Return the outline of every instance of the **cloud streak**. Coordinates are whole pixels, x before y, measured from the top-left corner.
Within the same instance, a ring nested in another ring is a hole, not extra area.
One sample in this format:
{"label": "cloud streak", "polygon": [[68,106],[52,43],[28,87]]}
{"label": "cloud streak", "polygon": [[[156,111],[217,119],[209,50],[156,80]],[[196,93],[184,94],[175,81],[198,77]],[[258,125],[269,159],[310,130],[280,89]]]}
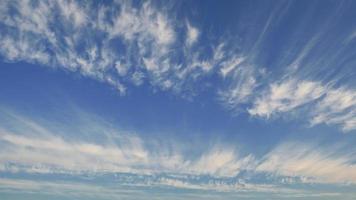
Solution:
{"label": "cloud streak", "polygon": [[[2,45],[1,52],[5,59],[11,62],[24,61],[76,72],[88,77],[110,84],[116,88],[124,95],[129,85],[140,85],[144,81],[164,90],[172,90],[177,92],[184,89],[183,85],[191,79],[187,75],[195,77],[204,76],[212,66],[197,53],[191,54],[191,47],[198,39],[200,31],[187,20],[187,28],[179,27],[179,23],[184,24],[184,22],[172,22],[173,15],[149,2],[141,3],[135,6],[126,1],[116,2],[112,5],[95,5],[91,3],[85,5],[79,2],[68,1],[37,2],[23,0],[19,1],[6,1],[1,4],[2,13],[0,17],[1,33],[0,45]],[[176,36],[179,31],[187,32],[183,40]],[[176,56],[183,56],[188,59],[182,61],[177,61]]]}
{"label": "cloud streak", "polygon": [[[166,143],[163,147],[158,141],[144,140],[139,136],[122,132],[115,129],[108,129],[106,124],[100,124],[97,120],[89,122],[91,129],[100,130],[101,142],[93,141],[89,138],[75,138],[61,134],[61,129],[52,132],[46,127],[26,118],[11,114],[12,120],[8,121],[7,125],[1,127],[0,140],[2,147],[0,151],[0,171],[13,173],[68,174],[78,174],[127,173],[137,175],[153,176],[168,175],[165,179],[154,179],[155,185],[157,181],[182,187],[204,187],[215,187],[207,185],[209,180],[221,181],[223,187],[234,187],[238,184],[241,188],[246,184],[258,184],[254,182],[247,182],[253,177],[257,177],[266,174],[274,174],[279,176],[277,183],[281,183],[284,177],[304,177],[311,182],[320,183],[356,183],[356,177],[352,176],[356,173],[354,153],[352,149],[347,151],[341,146],[328,150],[311,145],[302,145],[296,141],[282,143],[261,157],[252,154],[242,155],[234,148],[216,144],[192,157],[172,147],[179,145]],[[246,176],[246,172],[251,175]]]}
{"label": "cloud streak", "polygon": [[270,84],[269,89],[263,95],[256,99],[253,106],[247,111],[253,116],[258,116],[268,118],[273,115],[277,115],[297,110],[304,106],[311,108],[313,108],[303,113],[311,125],[323,124],[333,124],[341,126],[343,131],[347,132],[356,129],[355,119],[356,119],[355,111],[356,101],[355,90],[342,87],[336,88],[331,86],[333,84],[323,84],[320,82],[290,79],[279,83],[274,83]]}
{"label": "cloud streak", "polygon": [[315,145],[311,145],[295,142],[297,143],[287,143],[279,145],[265,156],[263,161],[256,167],[257,171],[266,171],[278,174],[293,176],[301,176],[313,178],[311,181],[322,182],[354,182],[356,178],[355,175],[356,170],[354,152],[351,152],[341,155],[339,151],[334,146],[333,150],[329,150],[318,147]]}
{"label": "cloud streak", "polygon": [[[20,0],[2,2],[0,6],[0,53],[5,61],[10,62],[23,61],[77,73],[110,85],[118,90],[123,95],[127,93],[131,87],[148,85],[155,90],[167,91],[189,98],[199,95],[201,91],[212,90],[223,105],[234,113],[244,112],[254,117],[268,118],[293,112],[305,107],[313,108],[307,115],[309,125],[325,124],[339,126],[345,132],[351,132],[356,129],[355,120],[354,86],[352,76],[355,63],[352,46],[354,39],[354,29],[345,29],[342,33],[333,32],[333,41],[327,33],[339,28],[335,28],[343,18],[338,10],[330,10],[330,15],[324,18],[318,27],[318,31],[307,32],[309,23],[304,22],[315,18],[310,12],[300,17],[303,22],[296,25],[282,39],[281,44],[277,44],[276,49],[270,48],[270,39],[274,37],[282,24],[289,24],[288,20],[289,12],[295,7],[294,3],[278,4],[269,10],[261,7],[254,9],[263,11],[261,16],[250,18],[248,7],[241,15],[241,19],[247,19],[244,23],[239,22],[237,27],[229,27],[228,30],[236,30],[235,37],[225,34],[211,35],[214,31],[186,17],[179,17],[181,13],[176,12],[175,5],[165,6],[152,1],[134,3],[127,1],[116,1],[111,5],[107,4],[83,3],[74,1],[62,0],[47,2]],[[341,3],[334,6],[346,13],[350,8]],[[345,106],[340,108],[333,108],[331,102]],[[261,24],[251,28],[244,24]]]}

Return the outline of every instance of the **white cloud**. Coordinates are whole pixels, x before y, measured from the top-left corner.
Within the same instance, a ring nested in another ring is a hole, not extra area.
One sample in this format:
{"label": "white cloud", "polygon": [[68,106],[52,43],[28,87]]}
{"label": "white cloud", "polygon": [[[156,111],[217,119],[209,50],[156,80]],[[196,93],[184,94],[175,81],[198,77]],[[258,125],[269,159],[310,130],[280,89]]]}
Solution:
{"label": "white cloud", "polygon": [[125,76],[128,72],[128,66],[124,64],[119,61],[118,60],[115,64],[115,67],[117,71],[120,76]]}
{"label": "white cloud", "polygon": [[[138,86],[146,83],[151,84],[152,88],[172,91],[183,96],[193,95],[203,84],[199,84],[204,78],[211,77],[218,72],[219,63],[227,62],[234,52],[223,42],[202,44],[197,52],[193,47],[203,33],[190,23],[188,19],[179,21],[168,8],[156,6],[154,2],[147,2],[136,4],[126,1],[115,2],[111,5],[82,4],[78,2],[68,1],[35,2],[23,0],[18,2],[8,1],[1,5],[0,23],[2,27],[0,43],[2,47],[0,53],[9,62],[23,61],[66,70],[75,73],[79,73],[84,76],[92,78],[117,88],[121,94],[125,94],[128,88],[133,85]],[[179,37],[179,33],[186,33],[184,37]],[[13,10],[18,12],[9,12]]]}
{"label": "white cloud", "polygon": [[60,12],[63,16],[67,23],[71,23],[73,24],[75,28],[77,28],[86,24],[88,19],[88,17],[86,13],[86,11],[84,11],[83,7],[80,7],[77,3],[79,2],[64,0],[60,0],[62,1],[58,1],[57,4],[60,10]]}
{"label": "white cloud", "polygon": [[285,143],[278,146],[265,156],[264,160],[257,166],[256,171],[265,171],[286,176],[301,176],[315,178],[311,181],[320,182],[336,183],[341,182],[356,182],[356,166],[354,163],[356,159],[353,152],[341,155],[338,148],[334,147],[330,147],[327,149],[319,147],[315,145],[310,145],[303,143],[291,142],[289,143]]}
{"label": "white cloud", "polygon": [[234,71],[234,69],[238,67],[245,59],[244,57],[238,57],[228,60],[224,61],[221,65],[222,65],[222,68],[220,70],[221,73],[224,78],[229,74],[230,74],[230,72]]}
{"label": "white cloud", "polygon": [[219,95],[224,105],[233,110],[239,110],[241,104],[248,103],[253,99],[256,95],[255,91],[259,84],[258,79],[262,79],[264,75],[264,70],[262,69],[259,70],[254,66],[245,62],[245,57],[237,56],[233,56],[229,59],[225,59],[221,64],[220,72],[222,76],[227,84],[227,86],[219,91]]}
{"label": "white cloud", "polygon": [[[256,193],[271,194],[277,194],[289,196],[292,195],[308,197],[316,195],[315,193],[311,193],[304,190],[291,189],[270,184],[259,184],[237,183],[233,184],[225,183],[222,181],[213,181],[202,184],[165,177],[156,178],[145,176],[147,177],[140,176],[142,177],[126,177],[132,179],[139,178],[137,179],[147,178],[145,183],[136,184],[117,182],[111,185],[103,185],[99,183],[94,184],[90,182],[83,181],[79,182],[75,181],[58,181],[36,180],[1,178],[0,181],[0,191],[6,193],[13,193],[20,194],[27,193],[36,194],[59,195],[69,197],[85,197],[90,198],[94,197],[106,199],[118,198],[133,199],[163,199],[168,197],[166,196],[174,195],[175,199],[194,199],[204,197],[204,199],[215,199],[221,197],[222,193],[220,192],[227,192],[235,194],[234,196],[238,196],[243,192],[242,198],[245,196],[252,197],[246,193],[252,193],[252,195],[256,195]],[[188,189],[185,193],[177,195],[178,194],[171,190],[164,190],[168,187],[183,189]],[[160,193],[152,192],[151,188],[160,188]],[[190,193],[191,190],[200,190],[200,192],[194,191]],[[323,194],[319,196],[330,196],[327,194]],[[144,191],[141,187],[147,187]],[[214,193],[218,190],[218,194]],[[134,186],[139,186],[138,188]]]}
{"label": "white cloud", "polygon": [[[0,164],[8,167],[2,167],[3,170],[15,171],[38,172],[44,173],[55,172],[73,172],[77,173],[88,172],[129,172],[142,174],[149,173],[163,173],[161,172],[196,174],[206,174],[214,176],[233,176],[237,174],[239,170],[245,168],[250,160],[250,157],[240,158],[232,151],[228,151],[221,149],[215,149],[194,160],[187,159],[184,155],[177,150],[168,150],[173,147],[155,146],[153,149],[146,146],[150,143],[141,139],[133,134],[127,134],[106,128],[107,124],[102,124],[96,121],[81,115],[81,119],[85,121],[86,126],[91,126],[85,130],[99,130],[104,142],[100,143],[93,141],[87,141],[64,137],[57,133],[49,130],[41,125],[24,118],[13,115],[11,123],[16,124],[17,128],[11,131],[4,128],[0,129],[0,143],[2,143],[4,148],[0,151]],[[14,162],[17,165],[7,165]],[[59,133],[64,130],[58,130]]]}
{"label": "white cloud", "polygon": [[[57,128],[51,131],[44,126],[22,117],[12,114],[7,119],[7,125],[0,127],[0,143],[2,147],[0,153],[0,170],[4,172],[11,172],[42,173],[49,174],[53,173],[76,174],[88,173],[92,174],[99,173],[131,173],[137,175],[164,174],[175,177],[165,184],[179,184],[183,181],[196,187],[200,186],[215,188],[214,184],[210,186],[203,182],[192,184],[193,176],[197,178],[207,176],[212,179],[223,180],[238,177],[245,172],[257,177],[259,173],[268,173],[280,175],[283,183],[283,177],[305,177],[315,182],[329,182],[333,183],[346,182],[356,183],[354,163],[356,159],[353,155],[353,150],[335,146],[328,149],[322,148],[315,145],[308,145],[295,142],[283,143],[261,157],[257,157],[253,154],[241,155],[233,148],[226,145],[214,145],[201,152],[194,152],[197,156],[186,155],[174,147],[180,144],[161,143],[155,140],[144,139],[134,134],[125,133],[108,127],[113,127],[103,122],[99,119],[80,114],[80,119],[85,121],[76,124],[76,129],[83,131],[75,138],[67,132],[76,130],[70,129]],[[100,142],[90,139],[98,137],[90,133],[91,137],[82,138],[80,135],[88,135],[87,131],[96,130],[100,135]],[[229,188],[236,186],[225,185]],[[227,184],[224,180],[221,184]]]}
{"label": "white cloud", "polygon": [[[283,143],[260,158],[252,154],[242,155],[232,146],[224,144],[210,146],[201,152],[196,150],[195,146],[190,147],[185,144],[185,148],[191,148],[196,156],[184,154],[175,147],[182,144],[171,144],[166,140],[161,142],[151,138],[142,138],[137,135],[120,131],[100,118],[83,113],[78,114],[79,121],[73,117],[74,127],[51,126],[46,120],[40,124],[21,116],[7,112],[2,112],[0,119],[7,122],[0,126],[0,172],[6,174],[28,174],[31,180],[12,179],[3,177],[0,181],[0,191],[5,192],[46,192],[50,194],[60,191],[67,196],[91,196],[96,193],[100,193],[104,197],[112,198],[116,197],[121,198],[124,191],[136,195],[138,191],[142,191],[142,187],[166,189],[175,188],[191,191],[241,193],[257,193],[303,197],[318,195],[312,191],[289,188],[292,183],[304,184],[317,183],[356,183],[356,168],[354,163],[356,159],[352,148],[345,149],[328,146],[329,149],[297,142]],[[48,179],[45,181],[40,178],[44,173]],[[105,183],[101,184],[102,177],[105,177]],[[58,182],[62,176],[67,178]],[[74,178],[69,183],[68,177]],[[83,176],[88,178],[88,184]],[[69,116],[76,116],[70,112]],[[111,180],[115,184],[108,184]],[[321,195],[330,195],[325,192]]]}
{"label": "white cloud", "polygon": [[[0,51],[3,55],[5,55],[8,60],[12,61],[16,61],[20,57],[21,57],[34,62],[39,62],[43,64],[49,64],[50,62],[50,55],[45,51],[45,47],[44,46],[39,44],[41,42],[36,39],[31,37],[31,36],[19,34],[18,37],[14,38],[5,36],[0,40],[0,44],[2,47]],[[35,49],[33,48],[35,45]]]}
{"label": "white cloud", "polygon": [[169,152],[161,148],[152,150],[145,148],[145,143],[139,138],[132,135],[120,135],[120,138],[111,143],[103,144],[94,143],[79,141],[69,141],[59,136],[54,135],[48,132],[41,136],[37,135],[22,135],[10,133],[2,130],[0,136],[0,142],[4,144],[4,148],[0,153],[1,164],[16,163],[16,167],[11,165],[1,168],[6,171],[19,171],[43,173],[60,172],[74,173],[91,172],[127,172],[143,174],[148,173],[160,173],[165,172],[194,174],[198,175],[202,174],[217,176],[224,176],[231,177],[237,175],[239,171],[246,168],[254,159],[250,156],[239,159],[235,153],[231,151],[221,150],[215,150],[203,155],[198,160],[187,160],[183,155],[176,152]]}
{"label": "white cloud", "polygon": [[337,89],[333,89],[327,92],[326,96],[322,100],[318,102],[313,112],[313,117],[311,121],[312,125],[323,123],[330,124],[335,124],[340,125],[344,131],[348,131],[356,129],[356,91],[344,88],[339,88]]}
{"label": "white cloud", "polygon": [[25,167],[26,170],[31,170],[33,165],[37,167],[36,171],[50,171],[58,169],[60,171],[74,171],[78,172],[83,171],[113,171],[111,172],[129,170],[129,167],[135,163],[135,162],[144,163],[147,158],[145,157],[146,153],[138,144],[126,144],[125,148],[121,149],[116,146],[110,145],[101,145],[93,143],[73,142],[69,142],[62,139],[61,137],[50,135],[44,138],[36,138],[11,134],[1,132],[1,141],[6,143],[7,148],[2,151],[0,156],[3,163],[15,163]]}
{"label": "white cloud", "polygon": [[323,84],[317,81],[309,81],[293,79],[288,79],[288,80],[271,84],[268,90],[262,95],[254,100],[253,107],[247,110],[252,116],[269,117],[272,115],[282,114],[296,110],[300,107],[306,105],[312,108],[303,113],[304,117],[311,125],[324,124],[322,123],[338,125],[346,132],[356,129],[356,91],[342,87],[336,88],[331,86],[333,84]]}
{"label": "white cloud", "polygon": [[[307,39],[305,43],[290,54],[285,55],[277,63],[287,64],[287,72],[278,75],[282,67],[274,65],[272,70],[265,74],[263,66],[257,65],[257,55],[266,35],[266,27],[271,28],[270,23],[275,13],[267,20],[255,42],[250,42],[248,37],[243,43],[250,44],[245,47],[236,40],[224,36],[201,42],[196,46],[198,41],[205,33],[203,27],[199,29],[187,19],[180,21],[171,8],[159,6],[149,1],[137,4],[127,1],[114,2],[113,5],[96,5],[64,0],[35,2],[27,0],[5,1],[0,5],[0,46],[0,53],[7,62],[23,61],[58,68],[89,77],[110,85],[123,94],[132,86],[139,86],[146,83],[151,85],[153,89],[160,89],[184,96],[192,96],[203,87],[217,91],[219,98],[228,109],[240,111],[242,107],[251,106],[246,110],[250,115],[268,118],[274,114],[290,112],[303,106],[317,102],[327,93],[327,97],[322,101],[330,101],[330,96],[339,91],[341,98],[348,96],[353,92],[353,88],[344,89],[332,88],[308,76],[308,80],[290,77],[297,75],[304,78],[303,74],[313,74],[319,70],[309,68],[315,64],[318,68],[329,69],[318,66],[325,60],[323,56],[311,60],[310,54],[319,47],[323,34],[319,33]],[[355,130],[355,109],[352,105],[342,110],[334,110],[321,101],[314,112],[308,113],[312,125],[323,123],[340,125],[344,131]],[[341,49],[330,58],[333,64],[344,49]],[[355,34],[351,32],[348,41],[352,41]],[[266,91],[263,87],[264,84],[270,86]],[[280,79],[280,75],[285,78],[280,81],[274,81]],[[290,43],[297,44],[298,40]],[[221,78],[216,81],[218,74]]]}
{"label": "white cloud", "polygon": [[186,44],[189,46],[193,45],[196,41],[197,42],[199,35],[199,30],[195,27],[193,27],[188,21],[186,24],[187,29]]}
{"label": "white cloud", "polygon": [[[190,75],[195,78],[209,73],[213,66],[207,61],[208,59],[190,55],[190,47],[184,47],[185,39],[180,39],[177,35],[178,28],[184,31],[185,27],[179,27],[177,22],[171,22],[174,13],[168,11],[164,8],[156,7],[153,2],[145,2],[141,4],[134,5],[129,2],[114,2],[114,5],[99,5],[93,9],[94,4],[83,4],[76,2],[63,0],[34,3],[30,1],[23,0],[15,2],[11,1],[4,2],[1,6],[0,23],[2,27],[0,43],[3,47],[0,51],[7,61],[24,61],[51,67],[57,67],[74,72],[78,72],[85,76],[110,84],[124,94],[129,84],[140,85],[146,80],[155,87],[168,90],[182,91],[185,82],[191,80]],[[193,43],[199,35],[196,28],[190,26],[190,39]],[[187,58],[182,61],[176,58],[181,55]],[[184,76],[178,76],[184,71],[190,71]],[[138,75],[145,77],[144,81]],[[139,71],[143,73],[135,73]]]}
{"label": "white cloud", "polygon": [[291,79],[278,83],[274,83],[270,85],[268,92],[261,97],[255,100],[253,107],[247,111],[252,115],[255,115],[264,117],[268,117],[273,114],[287,112],[292,110],[298,107],[314,101],[321,97],[326,91],[326,88],[321,85],[320,83],[311,81],[302,81]]}
{"label": "white cloud", "polygon": [[254,162],[255,161],[253,156],[249,155],[245,157],[240,158],[234,151],[225,148],[221,148],[215,147],[211,151],[207,153],[202,155],[199,159],[195,161],[189,170],[194,172],[206,174],[213,174],[218,176],[227,177],[233,177],[239,174],[240,170],[245,170],[249,169]]}
{"label": "white cloud", "polygon": [[138,72],[134,72],[132,75],[132,80],[135,85],[141,85],[143,83],[144,75],[142,72],[136,71]]}

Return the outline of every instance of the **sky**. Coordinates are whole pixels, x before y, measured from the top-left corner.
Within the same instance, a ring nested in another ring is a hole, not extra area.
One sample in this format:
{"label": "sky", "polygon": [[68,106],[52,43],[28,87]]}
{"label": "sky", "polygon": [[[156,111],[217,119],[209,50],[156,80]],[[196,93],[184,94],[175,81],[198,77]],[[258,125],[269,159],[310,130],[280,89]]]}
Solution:
{"label": "sky", "polygon": [[121,199],[127,200],[246,199],[339,199],[350,200],[356,197],[356,1],[329,0],[254,0],[136,1],[2,0],[0,4],[0,200],[57,199],[98,200]]}

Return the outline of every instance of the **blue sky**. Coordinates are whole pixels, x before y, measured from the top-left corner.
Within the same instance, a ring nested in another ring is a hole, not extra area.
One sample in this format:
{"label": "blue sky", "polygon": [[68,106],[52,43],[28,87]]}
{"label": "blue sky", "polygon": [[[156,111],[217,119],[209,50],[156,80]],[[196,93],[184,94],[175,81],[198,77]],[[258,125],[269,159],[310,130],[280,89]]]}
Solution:
{"label": "blue sky", "polygon": [[0,199],[217,199],[356,199],[356,21],[356,1],[124,1],[5,1],[0,4]]}

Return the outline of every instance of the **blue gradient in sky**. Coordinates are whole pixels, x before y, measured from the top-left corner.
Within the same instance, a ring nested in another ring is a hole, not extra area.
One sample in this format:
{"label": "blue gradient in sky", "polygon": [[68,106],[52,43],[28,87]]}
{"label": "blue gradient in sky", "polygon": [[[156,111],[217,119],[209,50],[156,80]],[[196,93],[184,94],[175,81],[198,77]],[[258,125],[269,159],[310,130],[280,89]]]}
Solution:
{"label": "blue gradient in sky", "polygon": [[356,81],[356,3],[352,1],[121,1],[90,1],[85,3],[80,1],[2,1],[0,8],[0,199],[310,199],[356,199]]}

